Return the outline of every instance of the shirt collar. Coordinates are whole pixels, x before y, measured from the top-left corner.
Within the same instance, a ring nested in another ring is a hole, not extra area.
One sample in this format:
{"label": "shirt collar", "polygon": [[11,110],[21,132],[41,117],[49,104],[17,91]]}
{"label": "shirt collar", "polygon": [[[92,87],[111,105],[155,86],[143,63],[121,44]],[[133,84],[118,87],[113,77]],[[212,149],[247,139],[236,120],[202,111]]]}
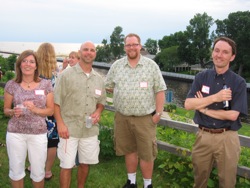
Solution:
{"label": "shirt collar", "polygon": [[232,71],[229,69],[223,74],[217,74],[214,68],[213,71],[213,75],[214,79],[218,78],[224,80],[224,84],[226,80],[230,80],[231,74]]}
{"label": "shirt collar", "polygon": [[225,73],[221,74],[217,74],[215,70],[214,68],[212,73],[214,77],[215,78],[219,76],[220,76],[224,79],[228,79],[226,78],[230,77],[230,73],[231,71],[229,68]]}
{"label": "shirt collar", "polygon": [[[137,68],[138,65],[143,66],[144,62],[141,54],[140,53],[140,57],[138,62],[136,66]],[[124,66],[128,66],[131,67],[128,60],[128,59],[127,55],[124,59],[125,64],[124,65]]]}
{"label": "shirt collar", "polygon": [[[76,68],[77,73],[81,73],[80,74],[84,73],[86,76],[86,74],[82,69],[79,64],[80,63],[76,64],[74,67]],[[92,68],[91,72],[89,73],[90,77],[92,75],[97,75],[97,72]]]}

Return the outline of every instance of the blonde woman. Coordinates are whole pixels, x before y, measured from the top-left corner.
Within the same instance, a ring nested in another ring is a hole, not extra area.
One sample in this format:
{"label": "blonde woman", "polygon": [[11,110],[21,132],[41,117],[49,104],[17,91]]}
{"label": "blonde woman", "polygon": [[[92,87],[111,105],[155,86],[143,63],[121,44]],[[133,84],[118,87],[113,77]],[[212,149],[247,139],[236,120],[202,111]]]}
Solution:
{"label": "blonde woman", "polygon": [[70,51],[69,58],[65,58],[63,61],[63,66],[61,71],[62,71],[77,64],[80,60],[80,57],[77,51],[72,51],[71,53]]}
{"label": "blonde woman", "polygon": [[[39,64],[39,67],[40,77],[46,79],[51,80],[53,88],[55,84],[58,72],[57,71],[57,64],[55,50],[52,44],[48,43],[42,43],[39,47],[37,51],[37,56]],[[46,119],[48,132],[47,137],[48,135],[48,146],[47,159],[45,169],[45,180],[49,180],[53,175],[51,171],[54,162],[56,157],[57,150],[57,146],[59,141],[59,137],[58,135],[56,122],[54,116],[48,116]]]}

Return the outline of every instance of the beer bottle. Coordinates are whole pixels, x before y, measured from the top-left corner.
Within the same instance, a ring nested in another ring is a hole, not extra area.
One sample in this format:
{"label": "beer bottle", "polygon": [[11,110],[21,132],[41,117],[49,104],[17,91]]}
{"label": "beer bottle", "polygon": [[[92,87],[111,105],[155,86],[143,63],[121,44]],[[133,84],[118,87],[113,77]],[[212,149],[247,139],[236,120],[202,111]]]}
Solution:
{"label": "beer bottle", "polygon": [[[228,101],[223,101],[223,109],[226,110],[231,110],[231,102],[227,100]],[[225,83],[223,86],[223,89],[228,89],[227,85]]]}

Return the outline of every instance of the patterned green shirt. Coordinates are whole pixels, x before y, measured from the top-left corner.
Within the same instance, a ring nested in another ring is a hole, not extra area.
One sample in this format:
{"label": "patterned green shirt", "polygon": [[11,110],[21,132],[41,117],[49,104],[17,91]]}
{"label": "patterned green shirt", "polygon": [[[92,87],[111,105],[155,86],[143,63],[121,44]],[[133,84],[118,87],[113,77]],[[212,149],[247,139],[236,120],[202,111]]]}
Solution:
{"label": "patterned green shirt", "polygon": [[152,60],[143,56],[140,56],[140,60],[135,68],[132,68],[129,64],[127,57],[121,59],[114,62],[109,71],[106,78],[105,83],[106,88],[110,88],[114,89],[113,94],[113,98],[114,106],[116,110],[124,115],[131,116],[129,115],[140,116],[146,115],[152,113],[156,109],[155,98],[157,92],[166,90],[167,88],[158,65]]}
{"label": "patterned green shirt", "polygon": [[65,124],[68,128],[70,136],[78,138],[84,138],[94,136],[99,134],[98,125],[93,125],[92,128],[85,128],[85,116],[93,113],[96,109],[96,104],[106,104],[106,93],[103,79],[96,71],[92,70],[89,76],[84,73],[79,64],[72,67],[65,70],[60,74],[56,84],[54,94],[54,98],[55,104],[60,105],[61,115]]}

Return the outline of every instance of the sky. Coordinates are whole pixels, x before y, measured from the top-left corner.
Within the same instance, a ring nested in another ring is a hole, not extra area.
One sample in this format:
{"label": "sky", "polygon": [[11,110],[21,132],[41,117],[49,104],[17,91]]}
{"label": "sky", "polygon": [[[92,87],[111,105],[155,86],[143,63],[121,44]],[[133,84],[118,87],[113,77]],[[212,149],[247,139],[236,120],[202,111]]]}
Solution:
{"label": "sky", "polygon": [[[66,43],[81,43],[87,41],[91,41],[95,43],[101,43],[103,39],[107,39],[109,43],[110,36],[116,27],[119,26],[123,29],[122,34],[135,33],[140,36],[143,44],[149,39],[158,40],[175,33],[181,31],[185,31],[191,19],[198,13],[202,14],[205,12],[215,20],[217,19],[222,20],[226,19],[230,13],[241,11],[246,11],[250,10],[250,0],[155,0],[87,0],[0,0],[1,7],[0,14],[0,42],[43,42]],[[216,28],[215,24],[213,27]]]}

